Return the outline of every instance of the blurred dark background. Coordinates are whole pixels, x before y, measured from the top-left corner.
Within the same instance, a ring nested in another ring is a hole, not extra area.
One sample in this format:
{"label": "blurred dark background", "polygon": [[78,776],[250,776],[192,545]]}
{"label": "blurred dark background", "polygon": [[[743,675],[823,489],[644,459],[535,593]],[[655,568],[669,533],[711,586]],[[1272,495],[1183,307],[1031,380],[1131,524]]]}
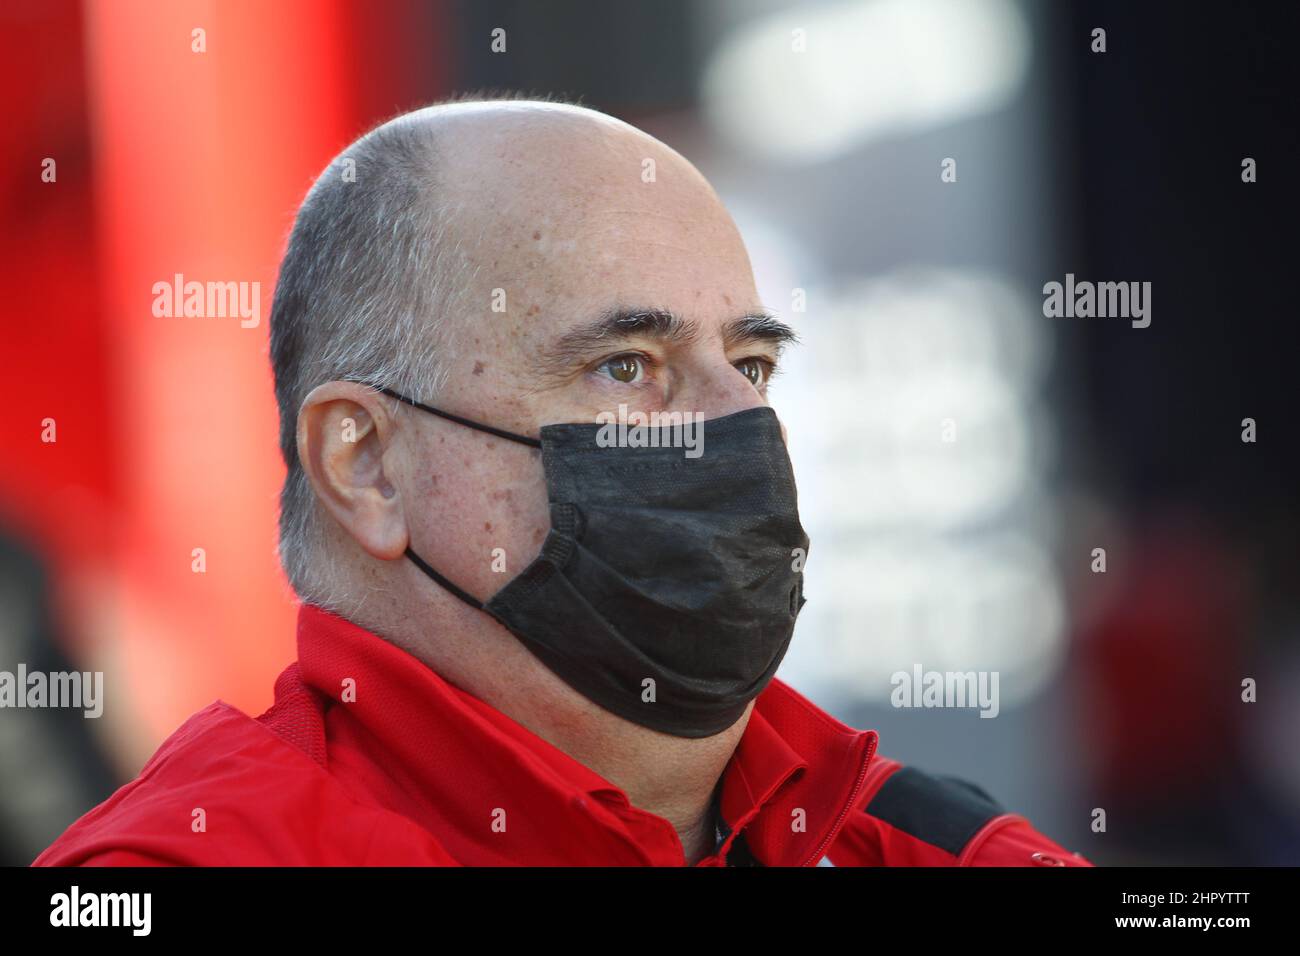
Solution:
{"label": "blurred dark background", "polygon": [[[454,2],[291,0],[269,4],[12,1],[0,10],[5,80],[3,281],[6,293],[3,441],[11,466],[0,470],[0,670],[103,670],[107,695],[102,719],[59,710],[0,710],[0,863],[26,864],[72,821],[128,780],[180,721],[218,696],[256,715],[271,702],[271,681],[293,654],[293,602],[274,558],[275,497],[281,478],[265,334],[275,271],[296,204],[329,157],[389,115],[456,93],[486,88],[568,96],[641,126],[683,153],[713,182],[745,234],[765,304],[797,326],[805,342],[772,392],[788,428],[810,537],[809,604],[781,676],[849,723],[879,729],[882,753],[922,768],[965,776],[1095,863],[1300,864],[1300,623],[1295,298],[1296,3],[1054,3],[1005,0]],[[150,314],[152,283],[185,276],[262,282],[261,325],[170,323]],[[1000,672],[999,717],[890,707],[890,675],[914,667]],[[1076,280],[1151,282],[1151,320],[1043,316],[1043,283]],[[938,423],[952,419],[961,439],[943,446]],[[192,573],[193,548],[206,549],[207,572]],[[1256,160],[1257,182],[1242,182],[1244,158]],[[956,182],[940,180],[944,160],[956,160]],[[1242,702],[1245,679],[1257,682],[1258,701]]]}

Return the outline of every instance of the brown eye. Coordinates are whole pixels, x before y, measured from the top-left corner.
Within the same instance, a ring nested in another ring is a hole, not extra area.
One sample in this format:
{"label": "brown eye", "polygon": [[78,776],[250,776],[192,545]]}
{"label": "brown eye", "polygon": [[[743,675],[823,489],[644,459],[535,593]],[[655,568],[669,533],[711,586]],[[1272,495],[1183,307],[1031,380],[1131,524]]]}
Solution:
{"label": "brown eye", "polygon": [[633,383],[638,379],[642,370],[642,360],[636,355],[629,354],[614,357],[602,364],[600,368],[607,371],[610,376],[615,380],[622,383]]}
{"label": "brown eye", "polygon": [[758,359],[751,358],[736,363],[735,367],[757,388],[762,387],[767,377],[767,369],[764,363]]}

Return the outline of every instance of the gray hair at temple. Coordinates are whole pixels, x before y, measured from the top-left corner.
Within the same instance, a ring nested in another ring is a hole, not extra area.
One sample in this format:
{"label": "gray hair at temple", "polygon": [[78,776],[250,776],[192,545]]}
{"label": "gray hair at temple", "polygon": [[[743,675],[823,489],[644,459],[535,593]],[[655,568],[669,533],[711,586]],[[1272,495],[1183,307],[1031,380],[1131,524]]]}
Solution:
{"label": "gray hair at temple", "polygon": [[287,471],[280,499],[279,556],[289,580],[300,599],[324,606],[331,606],[330,562],[322,552],[323,517],[297,453],[297,415],[303,399],[316,386],[337,379],[356,378],[421,396],[431,396],[439,385],[441,316],[448,310],[461,265],[444,240],[448,218],[436,180],[435,145],[427,125],[408,115],[380,126],[349,146],[320,175],[299,209],[280,268],[270,320],[270,351],[280,418],[280,444]]}
{"label": "gray hair at temple", "polygon": [[438,142],[430,114],[454,103],[502,100],[568,101],[506,92],[466,94],[393,118],[355,141],[336,157],[315,182],[298,211],[280,269],[271,312],[271,362],[280,414],[280,450],[288,470],[280,496],[280,562],[300,599],[333,610],[338,608],[325,541],[326,519],[298,458],[297,423],[302,400],[318,385],[340,379],[359,379],[432,402],[443,382],[451,340],[444,317],[461,313],[460,298],[473,280],[477,267],[462,255],[455,198],[438,180]]}

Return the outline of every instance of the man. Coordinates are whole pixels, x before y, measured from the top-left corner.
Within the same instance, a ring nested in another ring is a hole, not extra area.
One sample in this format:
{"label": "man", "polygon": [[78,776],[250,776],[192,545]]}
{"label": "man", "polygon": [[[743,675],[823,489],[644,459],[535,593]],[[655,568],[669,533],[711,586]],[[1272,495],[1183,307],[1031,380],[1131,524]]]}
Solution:
{"label": "man", "polygon": [[275,294],[270,338],[288,473],[282,498],[281,555],[300,598],[299,659],[278,678],[275,705],[256,720],[219,701],[191,717],[130,783],[71,827],[37,864],[898,865],[952,864],[1089,865],[968,784],[923,773],[876,754],[877,733],[847,728],[774,677],[802,605],[802,560],[809,544],[798,519],[783,430],[766,402],[768,382],[792,330],[760,309],[749,261],[735,226],[706,180],[676,152],[627,124],[588,109],[549,101],[458,101],[400,116],[352,144],[324,171],[299,210]]}

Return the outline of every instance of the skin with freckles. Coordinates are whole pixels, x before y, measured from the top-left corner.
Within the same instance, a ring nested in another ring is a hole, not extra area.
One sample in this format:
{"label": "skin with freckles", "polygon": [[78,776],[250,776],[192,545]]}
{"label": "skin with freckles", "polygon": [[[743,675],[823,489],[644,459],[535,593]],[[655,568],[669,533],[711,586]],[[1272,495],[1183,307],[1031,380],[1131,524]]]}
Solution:
{"label": "skin with freckles", "polygon": [[[475,421],[534,438],[545,423],[593,421],[625,402],[632,410],[702,412],[706,420],[766,403],[766,382],[780,347],[769,337],[734,334],[736,320],[762,312],[747,254],[732,220],[700,172],[670,148],[620,120],[561,104],[489,102],[433,107],[402,121],[432,124],[438,138],[438,188],[455,192],[458,211],[451,227],[474,267],[461,314],[435,317],[450,333],[448,378],[438,393],[410,396]],[[545,479],[539,451],[424,414],[356,383],[330,382],[311,391],[298,414],[300,459],[331,522],[329,551],[346,585],[350,618],[404,648],[455,684],[508,715],[625,791],[633,805],[671,821],[692,864],[713,849],[709,799],[749,719],[752,705],[735,725],[708,739],[682,739],[633,724],[598,707],[560,681],[499,623],[430,582],[403,554],[408,545],[451,580],[484,602],[536,557],[549,526]],[[627,306],[671,312],[682,319],[686,334],[667,337],[651,329],[575,342],[574,331]],[[506,573],[492,570],[493,549],[505,550]],[[505,290],[507,311],[492,311],[495,289]],[[356,442],[342,441],[347,418],[356,421]],[[654,182],[642,180],[647,159],[654,162]]]}

